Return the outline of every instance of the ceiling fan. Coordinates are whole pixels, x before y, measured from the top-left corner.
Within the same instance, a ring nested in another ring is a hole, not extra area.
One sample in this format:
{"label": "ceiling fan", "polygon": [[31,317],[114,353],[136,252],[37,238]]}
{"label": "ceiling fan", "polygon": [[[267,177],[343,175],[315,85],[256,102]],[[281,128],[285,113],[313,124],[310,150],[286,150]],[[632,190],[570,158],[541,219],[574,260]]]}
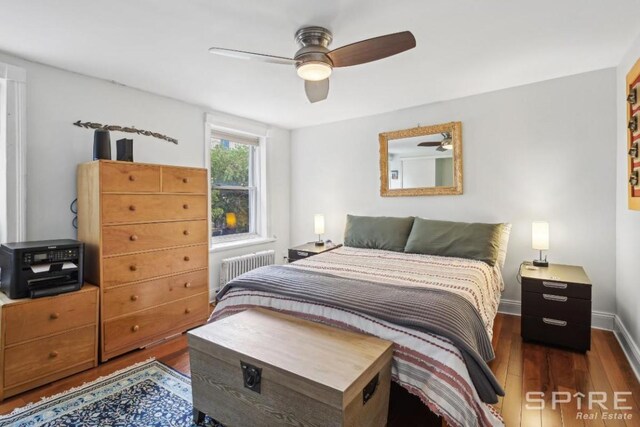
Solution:
{"label": "ceiling fan", "polygon": [[330,51],[328,47],[332,41],[332,33],[323,27],[311,26],[302,28],[295,33],[295,41],[301,46],[292,58],[250,52],[218,47],[210,47],[209,52],[214,54],[243,59],[257,60],[265,62],[288,65],[295,65],[298,76],[305,80],[305,90],[308,100],[312,103],[326,99],[329,91],[329,78],[333,68],[357,65],[385,58],[405,51],[414,48],[417,44],[411,31],[406,31],[377,37],[353,43]]}
{"label": "ceiling fan", "polygon": [[420,147],[439,147],[435,149],[442,152],[453,149],[452,140],[451,134],[447,132],[448,133],[441,133],[443,140],[441,141],[424,142],[417,144]]}

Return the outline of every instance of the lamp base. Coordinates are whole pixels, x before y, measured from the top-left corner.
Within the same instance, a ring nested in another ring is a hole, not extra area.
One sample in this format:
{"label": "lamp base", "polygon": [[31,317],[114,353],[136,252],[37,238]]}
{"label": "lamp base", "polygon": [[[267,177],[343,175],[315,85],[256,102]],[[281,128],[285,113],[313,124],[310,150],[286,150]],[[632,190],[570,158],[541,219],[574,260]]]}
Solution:
{"label": "lamp base", "polygon": [[548,267],[549,265],[548,261],[544,260],[533,260],[533,265],[537,267]]}
{"label": "lamp base", "polygon": [[315,242],[315,246],[324,246],[325,244],[325,242],[321,240]]}

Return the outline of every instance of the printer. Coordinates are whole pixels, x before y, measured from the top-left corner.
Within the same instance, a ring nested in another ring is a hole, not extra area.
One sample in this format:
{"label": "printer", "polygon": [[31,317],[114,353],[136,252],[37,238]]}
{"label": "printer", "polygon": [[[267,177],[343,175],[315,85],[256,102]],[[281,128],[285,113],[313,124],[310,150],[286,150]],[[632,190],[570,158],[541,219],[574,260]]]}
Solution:
{"label": "printer", "polygon": [[83,261],[84,243],[74,240],[50,240],[46,241],[38,241],[0,244],[0,290],[6,294],[11,299],[44,297],[79,290],[83,284]]}

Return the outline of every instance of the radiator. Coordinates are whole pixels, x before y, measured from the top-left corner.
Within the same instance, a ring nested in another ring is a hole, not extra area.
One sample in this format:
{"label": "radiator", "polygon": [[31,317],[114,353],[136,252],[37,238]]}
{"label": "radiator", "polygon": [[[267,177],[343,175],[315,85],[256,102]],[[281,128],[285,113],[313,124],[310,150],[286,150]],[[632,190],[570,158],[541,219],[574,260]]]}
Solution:
{"label": "radiator", "polygon": [[236,277],[244,273],[259,267],[275,264],[275,250],[268,250],[249,254],[223,259],[221,263],[220,274],[220,288],[224,287],[227,283]]}

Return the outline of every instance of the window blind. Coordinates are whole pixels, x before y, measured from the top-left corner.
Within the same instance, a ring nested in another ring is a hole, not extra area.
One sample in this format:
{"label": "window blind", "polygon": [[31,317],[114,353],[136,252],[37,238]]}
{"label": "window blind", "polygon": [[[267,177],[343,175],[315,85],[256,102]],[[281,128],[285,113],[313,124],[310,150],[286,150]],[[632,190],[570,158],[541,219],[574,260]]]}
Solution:
{"label": "window blind", "polygon": [[218,130],[211,130],[211,137],[215,139],[226,140],[247,145],[255,146],[259,146],[259,138],[247,135],[242,135],[230,133],[223,132]]}

